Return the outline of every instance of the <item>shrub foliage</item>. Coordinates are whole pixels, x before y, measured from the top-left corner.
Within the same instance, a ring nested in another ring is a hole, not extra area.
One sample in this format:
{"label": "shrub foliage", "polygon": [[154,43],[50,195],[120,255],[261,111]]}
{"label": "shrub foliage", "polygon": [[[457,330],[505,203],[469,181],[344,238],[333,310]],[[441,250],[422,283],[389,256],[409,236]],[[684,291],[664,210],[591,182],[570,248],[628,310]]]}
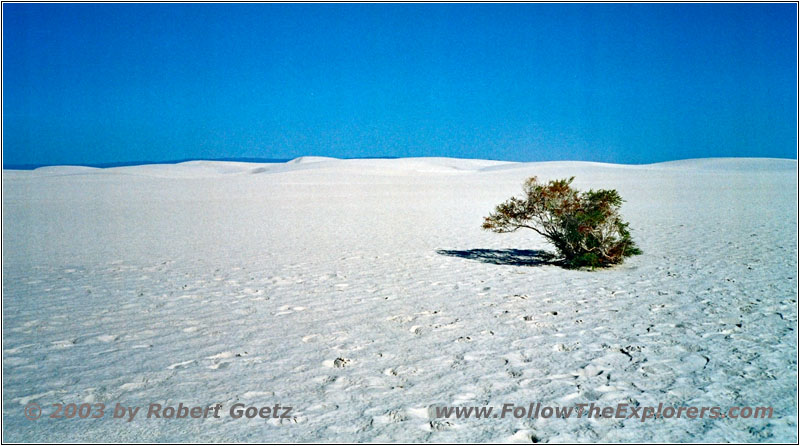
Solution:
{"label": "shrub foliage", "polygon": [[532,229],[550,241],[556,248],[565,265],[569,267],[598,267],[621,263],[625,257],[641,253],[631,238],[627,223],[622,221],[618,211],[623,201],[616,190],[592,190],[580,192],[570,187],[574,177],[568,179],[552,180],[546,184],[540,183],[535,176],[524,182],[525,198],[513,197],[500,205],[484,220],[483,229],[501,233],[513,232],[521,228]]}

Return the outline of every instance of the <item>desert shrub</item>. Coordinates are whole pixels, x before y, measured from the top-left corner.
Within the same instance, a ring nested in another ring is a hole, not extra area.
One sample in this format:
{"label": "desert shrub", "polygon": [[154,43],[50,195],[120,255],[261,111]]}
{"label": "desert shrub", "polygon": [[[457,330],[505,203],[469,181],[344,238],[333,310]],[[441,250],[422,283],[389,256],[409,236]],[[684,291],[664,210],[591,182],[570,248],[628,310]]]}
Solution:
{"label": "desert shrub", "polygon": [[626,222],[622,221],[619,210],[623,200],[616,190],[592,190],[580,192],[570,187],[574,177],[568,179],[552,180],[545,184],[539,182],[535,176],[524,182],[525,198],[513,197],[500,205],[484,220],[483,229],[501,233],[513,232],[521,228],[531,229],[543,236],[554,245],[565,266],[572,267],[598,267],[621,263],[625,257],[642,253],[633,241]]}

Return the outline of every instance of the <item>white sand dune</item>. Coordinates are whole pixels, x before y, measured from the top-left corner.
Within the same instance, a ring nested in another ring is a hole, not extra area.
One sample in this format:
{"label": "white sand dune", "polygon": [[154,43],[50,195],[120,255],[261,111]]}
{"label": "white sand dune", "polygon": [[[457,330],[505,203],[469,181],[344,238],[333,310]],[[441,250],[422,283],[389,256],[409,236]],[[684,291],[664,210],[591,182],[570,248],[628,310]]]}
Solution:
{"label": "white sand dune", "polygon": [[[3,173],[3,440],[7,442],[108,441],[251,441],[255,442],[350,441],[504,441],[797,442],[797,162],[793,160],[740,159],[693,160],[638,166],[577,162],[520,163],[436,158],[347,160],[306,157],[283,164],[204,162],[95,169],[63,166]],[[592,272],[567,270],[537,261],[537,250],[552,249],[533,231],[502,235],[480,231],[482,219],[499,202],[520,192],[521,182],[533,175],[546,179],[574,176],[577,188],[616,188],[626,200],[622,210],[643,253],[612,269]],[[564,406],[578,403],[693,406],[773,406],[773,419],[469,419],[433,419],[431,405],[526,405],[530,402]],[[150,420],[26,420],[22,407],[35,401],[51,414],[51,403],[210,405],[293,406],[291,420],[230,419]]]}

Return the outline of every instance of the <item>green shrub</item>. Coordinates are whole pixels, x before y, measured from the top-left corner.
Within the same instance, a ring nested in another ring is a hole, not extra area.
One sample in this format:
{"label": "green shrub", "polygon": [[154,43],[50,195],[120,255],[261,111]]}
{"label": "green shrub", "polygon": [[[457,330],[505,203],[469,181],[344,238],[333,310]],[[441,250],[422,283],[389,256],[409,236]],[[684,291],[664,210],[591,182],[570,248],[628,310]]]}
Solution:
{"label": "green shrub", "polygon": [[581,193],[570,186],[574,178],[550,181],[546,184],[539,183],[535,176],[524,182],[525,198],[512,198],[501,204],[484,220],[483,229],[501,233],[512,232],[522,228],[531,229],[548,239],[556,248],[565,265],[569,267],[600,267],[621,263],[625,257],[642,253],[633,242],[626,222],[622,221],[618,211],[623,201],[616,190],[591,190]]}

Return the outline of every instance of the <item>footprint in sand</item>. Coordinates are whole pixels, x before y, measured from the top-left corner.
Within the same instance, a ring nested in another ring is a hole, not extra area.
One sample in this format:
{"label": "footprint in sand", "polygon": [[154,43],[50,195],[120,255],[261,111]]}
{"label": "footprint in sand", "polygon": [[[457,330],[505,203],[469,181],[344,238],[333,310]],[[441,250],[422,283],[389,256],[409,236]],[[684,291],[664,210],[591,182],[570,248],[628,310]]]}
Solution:
{"label": "footprint in sand", "polygon": [[242,396],[245,399],[251,399],[263,397],[269,397],[274,396],[274,392],[262,391],[249,391],[244,393]]}
{"label": "footprint in sand", "polygon": [[352,352],[362,350],[370,343],[368,342],[367,344],[345,343],[336,345],[330,348],[334,350],[339,351]]}
{"label": "footprint in sand", "polygon": [[527,429],[522,429],[524,430],[519,430],[512,435],[507,438],[502,442],[506,443],[537,443],[542,441],[537,436],[534,431]]}
{"label": "footprint in sand", "polygon": [[394,315],[396,316],[391,316],[386,318],[387,321],[389,321],[401,323],[405,323],[410,322],[416,319],[417,318],[413,316],[399,315]]}
{"label": "footprint in sand", "polygon": [[122,390],[133,390],[138,389],[144,387],[146,383],[144,382],[133,382],[131,383],[127,383],[120,386],[121,391]]}
{"label": "footprint in sand", "polygon": [[274,314],[276,316],[286,315],[291,313],[303,311],[307,309],[307,307],[300,306],[296,306],[284,305],[279,308],[279,311]]}
{"label": "footprint in sand", "polygon": [[352,363],[351,359],[340,357],[335,358],[337,359],[323,361],[323,366],[331,368],[343,368],[347,366]]}
{"label": "footprint in sand", "polygon": [[185,361],[172,364],[167,367],[167,369],[171,370],[178,369],[187,368],[185,367],[195,362],[195,360],[187,360],[189,361]]}
{"label": "footprint in sand", "polygon": [[301,338],[302,342],[307,343],[311,342],[320,337],[318,334],[310,334],[312,335],[303,336],[305,337]]}
{"label": "footprint in sand", "polygon": [[575,350],[579,347],[579,343],[576,342],[571,344],[558,343],[560,344],[555,344],[552,349],[553,351],[562,352],[570,352]]}
{"label": "footprint in sand", "polygon": [[287,425],[305,423],[309,418],[300,412],[295,411],[287,416],[289,418],[270,418],[268,422],[275,426]]}
{"label": "footprint in sand", "polygon": [[420,426],[423,431],[436,432],[442,431],[453,428],[455,424],[449,421],[433,420]]}
{"label": "footprint in sand", "polygon": [[311,379],[311,383],[312,382],[323,385],[324,386],[332,383],[337,380],[336,379],[335,377],[326,375],[322,375],[324,376],[319,376]]}
{"label": "footprint in sand", "polygon": [[372,418],[374,424],[384,425],[394,423],[399,423],[408,420],[409,418],[406,414],[401,411],[397,410],[392,410],[383,415],[379,415]]}
{"label": "footprint in sand", "polygon": [[248,355],[248,352],[236,353],[229,351],[225,351],[205,358],[209,359],[215,362],[207,367],[208,368],[214,370],[223,369],[229,367],[232,361],[225,361],[233,358],[239,358]]}
{"label": "footprint in sand", "polygon": [[524,373],[522,370],[511,368],[507,368],[506,371],[507,375],[511,378],[518,378],[522,377]]}

